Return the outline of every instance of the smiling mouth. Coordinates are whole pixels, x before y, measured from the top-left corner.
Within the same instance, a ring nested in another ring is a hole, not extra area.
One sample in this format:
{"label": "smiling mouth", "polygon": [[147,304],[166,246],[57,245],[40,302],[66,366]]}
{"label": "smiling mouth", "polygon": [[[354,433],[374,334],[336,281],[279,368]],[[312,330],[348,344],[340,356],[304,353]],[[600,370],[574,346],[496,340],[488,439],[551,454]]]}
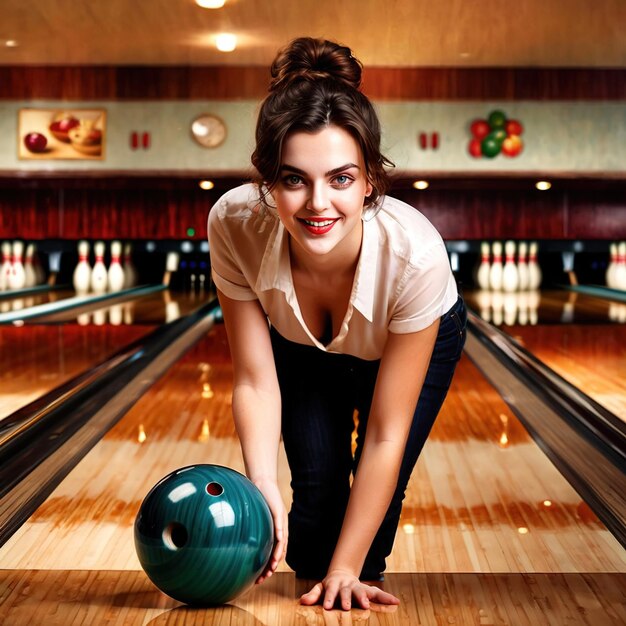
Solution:
{"label": "smiling mouth", "polygon": [[332,229],[335,223],[339,221],[339,218],[327,219],[317,218],[319,219],[311,219],[299,218],[299,220],[304,226],[306,230],[313,234],[319,235],[324,234]]}

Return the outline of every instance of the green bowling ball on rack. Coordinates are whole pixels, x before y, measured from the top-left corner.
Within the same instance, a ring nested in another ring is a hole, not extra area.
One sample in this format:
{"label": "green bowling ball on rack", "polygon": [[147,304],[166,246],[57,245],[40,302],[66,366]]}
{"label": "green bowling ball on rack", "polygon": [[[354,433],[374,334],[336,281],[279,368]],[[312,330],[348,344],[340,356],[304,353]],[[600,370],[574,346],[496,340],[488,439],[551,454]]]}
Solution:
{"label": "green bowling ball on rack", "polygon": [[219,465],[199,464],[179,469],[167,475],[154,486],[145,497],[135,520],[134,533],[135,546],[140,563],[150,580],[164,593],[186,604],[201,606],[221,605],[240,595],[252,585],[268,563],[274,543],[273,523],[269,508],[261,493],[245,476],[234,470]]}

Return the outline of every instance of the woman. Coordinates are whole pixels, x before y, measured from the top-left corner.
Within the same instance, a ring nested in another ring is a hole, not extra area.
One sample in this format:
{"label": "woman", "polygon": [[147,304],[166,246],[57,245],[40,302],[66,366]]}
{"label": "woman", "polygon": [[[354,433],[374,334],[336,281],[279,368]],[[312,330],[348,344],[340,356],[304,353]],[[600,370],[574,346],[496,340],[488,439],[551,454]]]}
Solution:
{"label": "woman", "polygon": [[[393,543],[408,479],[448,389],[465,340],[465,308],[457,292],[443,240],[426,218],[410,206],[384,195],[389,183],[384,167],[391,164],[380,154],[380,125],[370,101],[359,91],[361,67],[348,48],[326,41],[300,37],[278,55],[272,66],[272,84],[259,113],[252,161],[258,173],[258,181],[227,192],[209,212],[209,238],[213,275],[224,317],[234,366],[233,413],[248,475],[265,496],[273,515],[277,542],[272,557],[259,582],[272,575],[283,555],[298,577],[319,580],[300,602],[349,609],[354,601],[364,609],[373,601],[395,605],[400,600],[365,581],[380,581]],[[292,475],[293,502],[288,518],[277,484],[277,456],[281,433]],[[353,457],[351,444],[355,410],[358,414],[357,447]]]}

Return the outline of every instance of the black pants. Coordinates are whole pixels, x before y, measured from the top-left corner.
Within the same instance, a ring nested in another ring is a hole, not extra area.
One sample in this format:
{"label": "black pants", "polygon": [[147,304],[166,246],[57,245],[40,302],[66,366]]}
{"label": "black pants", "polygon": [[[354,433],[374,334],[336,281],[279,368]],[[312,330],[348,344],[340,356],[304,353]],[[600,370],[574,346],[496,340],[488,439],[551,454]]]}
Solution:
{"label": "black pants", "polygon": [[[287,341],[272,329],[272,341],[282,398],[282,435],[292,476],[293,502],[289,515],[289,541],[286,561],[300,578],[323,579],[326,573],[337,542],[349,498],[351,474],[356,470],[362,449],[376,379],[380,361],[368,361],[347,355],[326,353],[316,348]],[[461,297],[442,318],[432,357],[414,415],[396,489],[388,510],[366,558],[361,574],[362,580],[379,580],[385,568],[385,559],[391,552],[401,512],[405,492],[411,473],[447,393],[465,341],[466,329],[466,310]],[[354,429],[353,415],[355,408],[358,412],[357,449],[353,458],[351,436]],[[376,486],[372,485],[372,498],[376,498]]]}

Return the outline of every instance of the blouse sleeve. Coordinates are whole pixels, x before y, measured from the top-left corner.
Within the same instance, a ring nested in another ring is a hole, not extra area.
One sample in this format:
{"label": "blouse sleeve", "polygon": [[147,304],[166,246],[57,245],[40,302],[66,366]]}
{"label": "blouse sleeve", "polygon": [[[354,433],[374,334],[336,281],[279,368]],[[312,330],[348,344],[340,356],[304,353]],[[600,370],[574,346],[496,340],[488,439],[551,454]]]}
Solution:
{"label": "blouse sleeve", "polygon": [[426,328],[443,315],[454,303],[458,295],[454,278],[450,266],[446,249],[443,242],[438,242],[423,253],[418,261],[414,263],[408,263],[404,275],[399,283],[396,304],[394,308],[388,328],[390,332],[401,334],[415,332]]}
{"label": "blouse sleeve", "polygon": [[223,196],[210,210],[208,220],[208,236],[212,278],[217,288],[228,297],[237,300],[253,300],[257,298],[245,276],[238,258],[236,248],[233,244],[232,235],[229,228],[229,219],[227,214],[228,200]]}

